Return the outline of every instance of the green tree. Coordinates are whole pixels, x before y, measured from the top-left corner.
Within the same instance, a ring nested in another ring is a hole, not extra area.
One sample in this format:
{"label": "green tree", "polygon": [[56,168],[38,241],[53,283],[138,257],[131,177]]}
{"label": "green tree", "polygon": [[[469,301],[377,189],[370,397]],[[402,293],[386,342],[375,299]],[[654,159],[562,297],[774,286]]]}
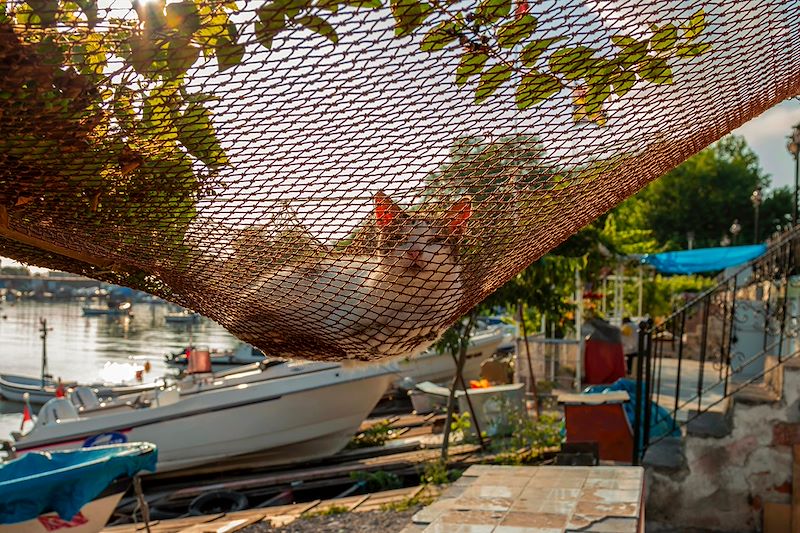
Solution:
{"label": "green tree", "polygon": [[[650,229],[659,245],[672,249],[686,249],[689,234],[693,232],[695,248],[717,246],[736,219],[742,230],[734,240],[734,244],[747,244],[753,241],[754,208],[749,197],[757,186],[767,190],[771,181],[761,168],[757,157],[741,136],[731,135],[699,153],[643,189],[640,193],[621,204],[614,212],[617,220],[625,229]],[[759,213],[759,240],[764,239],[785,222],[785,214],[791,210],[791,196],[786,188],[767,192]]]}

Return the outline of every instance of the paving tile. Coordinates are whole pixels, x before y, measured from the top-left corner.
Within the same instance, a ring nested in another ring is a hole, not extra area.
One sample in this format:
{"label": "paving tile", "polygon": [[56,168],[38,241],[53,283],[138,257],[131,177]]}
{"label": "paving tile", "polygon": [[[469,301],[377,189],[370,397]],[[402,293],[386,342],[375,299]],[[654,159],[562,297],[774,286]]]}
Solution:
{"label": "paving tile", "polygon": [[621,478],[607,479],[588,478],[584,484],[584,488],[602,488],[628,490],[641,490],[642,480]]}
{"label": "paving tile", "polygon": [[576,508],[577,502],[568,500],[523,500],[521,499],[514,502],[509,511],[516,512],[530,512],[549,513],[571,515]]}
{"label": "paving tile", "polygon": [[499,525],[524,527],[552,528],[561,530],[566,526],[569,517],[565,514],[542,513],[520,512],[513,511],[506,514]]}
{"label": "paving tile", "polygon": [[505,513],[481,511],[448,511],[437,518],[424,529],[424,533],[491,533],[501,520]]}
{"label": "paving tile", "polygon": [[600,488],[590,488],[584,487],[579,498],[580,501],[597,502],[602,502],[611,504],[622,503],[636,503],[640,501],[641,497],[640,491],[636,490],[627,490]]}
{"label": "paving tile", "polygon": [[523,487],[528,485],[531,480],[531,477],[512,473],[506,474],[491,473],[489,474],[485,474],[476,479],[474,483],[476,485],[493,485],[508,486]]}
{"label": "paving tile", "polygon": [[497,511],[504,512],[509,510],[514,502],[513,498],[483,498],[463,496],[457,500],[453,506],[453,510],[460,511],[464,510],[477,511]]}
{"label": "paving tile", "polygon": [[465,497],[488,498],[505,498],[516,499],[523,491],[523,487],[504,485],[495,485],[477,484],[466,489],[462,494]]}
{"label": "paving tile", "polygon": [[501,526],[496,527],[492,533],[564,533],[563,528],[541,527],[508,526]]}
{"label": "paving tile", "polygon": [[597,520],[587,527],[585,526],[577,529],[573,529],[568,526],[565,533],[638,533],[638,524],[635,518],[608,517]]}
{"label": "paving tile", "polygon": [[418,511],[412,517],[412,522],[416,524],[430,524],[441,515],[453,509],[453,503],[457,500],[448,498],[441,498]]}
{"label": "paving tile", "polygon": [[566,500],[575,501],[582,495],[582,488],[569,488],[537,487],[530,487],[530,486],[523,489],[519,497],[520,499],[533,500],[539,499],[540,500],[548,499],[553,500]]}
{"label": "paving tile", "polygon": [[620,503],[610,504],[601,502],[579,501],[576,506],[575,513],[579,515],[598,516],[633,517],[638,516],[638,503]]}

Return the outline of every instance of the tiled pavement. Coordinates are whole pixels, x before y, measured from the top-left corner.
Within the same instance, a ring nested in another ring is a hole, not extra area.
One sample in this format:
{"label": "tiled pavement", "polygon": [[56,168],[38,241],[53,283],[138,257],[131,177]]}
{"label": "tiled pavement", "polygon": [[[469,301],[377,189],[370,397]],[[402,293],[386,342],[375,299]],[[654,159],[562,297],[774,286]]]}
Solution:
{"label": "tiled pavement", "polygon": [[644,518],[641,506],[643,491],[643,469],[636,467],[563,467],[549,466],[537,467],[476,465],[472,467],[437,500],[414,515],[412,523],[401,533],[568,533],[572,532],[613,533],[637,533]]}

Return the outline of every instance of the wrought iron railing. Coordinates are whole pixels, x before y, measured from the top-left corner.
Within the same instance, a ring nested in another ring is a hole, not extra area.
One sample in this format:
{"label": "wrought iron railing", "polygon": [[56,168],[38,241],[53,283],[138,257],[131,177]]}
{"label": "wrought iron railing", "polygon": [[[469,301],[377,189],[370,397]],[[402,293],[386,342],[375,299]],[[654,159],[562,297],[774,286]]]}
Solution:
{"label": "wrought iron railing", "polygon": [[765,254],[722,280],[714,287],[704,292],[660,323],[641,322],[636,369],[636,380],[633,463],[638,465],[647,448],[665,437],[680,432],[682,427],[746,386],[762,379],[768,372],[799,353],[797,338],[800,333],[798,298],[792,293],[795,288],[800,294],[800,280],[791,279],[797,274],[800,260],[800,225],[784,233],[769,243]]}

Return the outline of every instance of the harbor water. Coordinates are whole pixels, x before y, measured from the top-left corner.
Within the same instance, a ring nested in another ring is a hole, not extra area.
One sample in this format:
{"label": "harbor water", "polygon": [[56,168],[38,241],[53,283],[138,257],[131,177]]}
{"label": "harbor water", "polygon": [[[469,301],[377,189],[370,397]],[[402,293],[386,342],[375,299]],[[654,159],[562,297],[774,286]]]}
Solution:
{"label": "harbor water", "polygon": [[[83,316],[82,308],[87,303],[78,300],[51,302],[22,300],[14,304],[4,303],[0,307],[0,373],[41,376],[42,346],[40,319],[46,319],[48,329],[46,342],[48,371],[54,379],[75,380],[82,382],[134,382],[136,371],[143,369],[145,362],[150,362],[151,370],[144,375],[144,382],[155,381],[165,375],[174,374],[175,370],[164,363],[165,354],[181,351],[189,344],[222,350],[235,347],[238,341],[223,328],[207,318],[194,325],[170,325],[165,322],[165,315],[171,311],[171,306],[160,303],[133,303],[132,316],[113,317],[105,316]],[[0,401],[0,439],[8,439],[11,431],[19,430],[22,415],[22,404]]]}

